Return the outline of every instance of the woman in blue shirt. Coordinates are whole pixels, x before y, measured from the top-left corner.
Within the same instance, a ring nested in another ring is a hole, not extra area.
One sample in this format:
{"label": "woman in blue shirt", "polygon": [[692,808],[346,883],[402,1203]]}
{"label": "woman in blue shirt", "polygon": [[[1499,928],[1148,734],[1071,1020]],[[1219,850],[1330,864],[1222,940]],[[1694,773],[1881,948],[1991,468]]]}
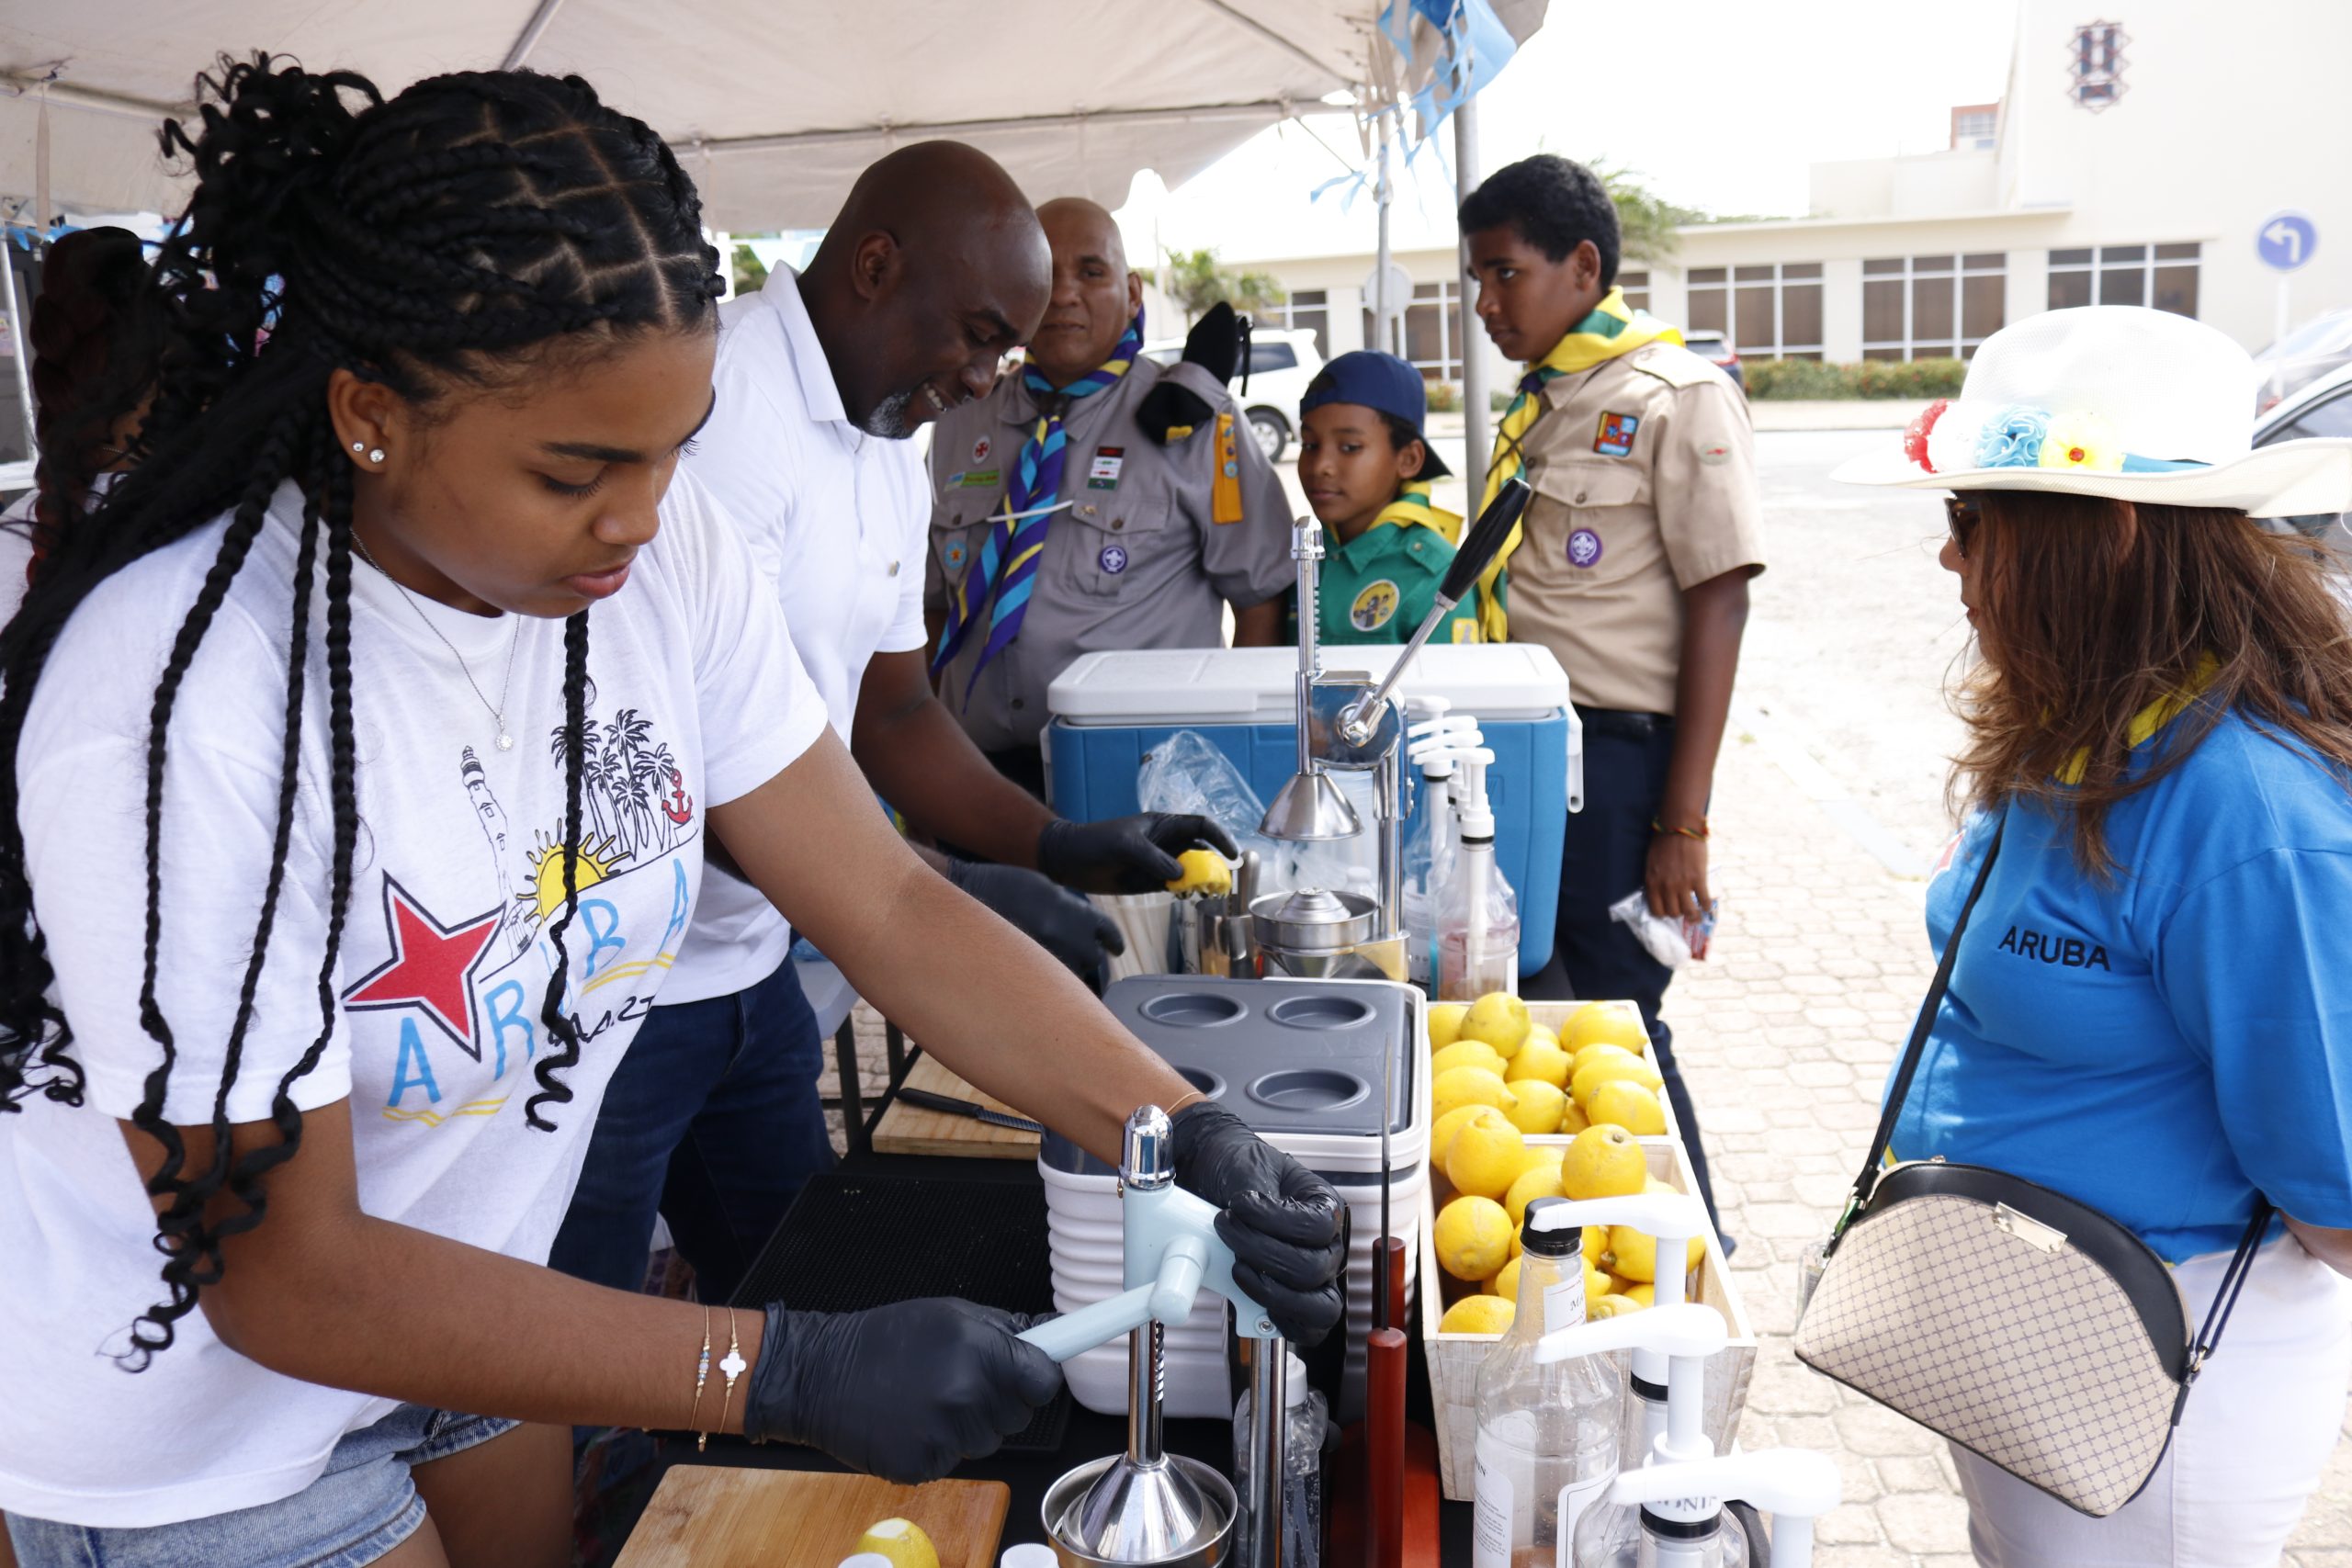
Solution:
{"label": "woman in blue shirt", "polygon": [[2007,827],[1894,1139],[1894,1156],[1990,1165],[2098,1207],[2135,1231],[2173,1269],[2192,1322],[2200,1319],[2260,1193],[2280,1212],[2218,1350],[2199,1381],[2170,1452],[2143,1492],[2107,1519],[2087,1517],[1956,1445],[1978,1562],[2002,1568],[2275,1563],[2340,1430],[2352,1343],[2338,1271],[2352,1271],[2352,645],[2316,548],[2250,518],[2352,507],[2352,442],[2300,442],[2248,452],[2247,355],[2217,330],[2153,310],[2097,307],[2036,316],[1986,340],[1957,402],[1932,407],[1910,431],[1903,457],[1861,459],[1840,478],[1952,491],[1942,564],[1956,574],[1979,654],[1959,694],[1968,734],[1954,781],[1970,815],[1928,895],[1929,937],[1941,952],[2001,817]]}

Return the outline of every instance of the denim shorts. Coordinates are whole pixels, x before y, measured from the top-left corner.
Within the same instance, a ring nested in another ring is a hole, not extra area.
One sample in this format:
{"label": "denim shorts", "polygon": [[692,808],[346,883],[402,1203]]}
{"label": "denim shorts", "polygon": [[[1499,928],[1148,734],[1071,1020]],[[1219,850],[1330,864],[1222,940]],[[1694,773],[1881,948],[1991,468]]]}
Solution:
{"label": "denim shorts", "polygon": [[163,1526],[130,1528],[85,1527],[11,1515],[6,1522],[21,1568],[198,1568],[198,1564],[241,1568],[360,1568],[392,1551],[423,1523],[426,1511],[411,1477],[412,1467],[456,1454],[514,1428],[516,1420],[467,1416],[406,1404],[369,1427],[349,1433],[333,1449],[323,1473],[302,1491],[272,1503]]}

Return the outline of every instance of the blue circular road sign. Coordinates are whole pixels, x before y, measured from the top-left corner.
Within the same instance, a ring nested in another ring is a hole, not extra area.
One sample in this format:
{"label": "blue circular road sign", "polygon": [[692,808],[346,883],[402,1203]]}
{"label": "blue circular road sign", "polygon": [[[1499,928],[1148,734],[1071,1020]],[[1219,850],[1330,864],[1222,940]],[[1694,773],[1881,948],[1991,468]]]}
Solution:
{"label": "blue circular road sign", "polygon": [[2282,273],[2294,271],[2308,264],[2316,249],[2316,228],[2312,219],[2304,213],[2290,210],[2276,213],[2264,220],[2257,231],[2256,250],[2263,264]]}

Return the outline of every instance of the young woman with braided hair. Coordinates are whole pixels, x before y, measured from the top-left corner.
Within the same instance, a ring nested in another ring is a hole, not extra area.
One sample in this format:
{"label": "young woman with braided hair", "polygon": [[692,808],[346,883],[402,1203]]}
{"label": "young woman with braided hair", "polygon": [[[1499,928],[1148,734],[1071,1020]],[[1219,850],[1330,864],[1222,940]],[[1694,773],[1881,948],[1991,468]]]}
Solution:
{"label": "young woman with braided hair", "polygon": [[[0,1506],[21,1562],[548,1564],[568,1561],[570,1423],[722,1431],[800,1441],[896,1480],[932,1477],[1024,1425],[1059,1380],[1007,1314],[937,1300],[850,1314],[736,1312],[603,1290],[544,1269],[605,1086],[688,924],[709,829],[737,863],[875,999],[967,1077],[1112,1157],[1127,1111],[1190,1094],[1051,959],[924,867],[889,830],[824,715],[733,532],[675,462],[709,409],[717,278],[693,187],[660,139],[574,80],[507,73],[445,75],[382,101],[368,82],[257,59],[222,64],[197,133],[165,130],[194,164],[194,198],[156,264],[167,337],[140,462],[56,547],[0,648]],[[1337,1195],[1212,1106],[1177,1115],[1177,1178],[1223,1209],[1244,1279],[1294,1337],[1316,1339],[1339,1315]]]}

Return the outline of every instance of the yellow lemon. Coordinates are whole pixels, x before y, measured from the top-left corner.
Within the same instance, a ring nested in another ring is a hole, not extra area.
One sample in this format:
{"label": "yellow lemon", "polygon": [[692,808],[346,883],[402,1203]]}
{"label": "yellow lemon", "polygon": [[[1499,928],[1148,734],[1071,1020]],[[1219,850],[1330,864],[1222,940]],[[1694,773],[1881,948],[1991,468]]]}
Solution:
{"label": "yellow lemon", "polygon": [[1510,1231],[1508,1248],[1509,1258],[1515,1260],[1522,1256],[1523,1247],[1521,1235],[1518,1228],[1514,1226]]}
{"label": "yellow lemon", "polygon": [[1590,1125],[1589,1115],[1569,1098],[1564,1104],[1560,1130],[1562,1134],[1572,1136],[1582,1132]]}
{"label": "yellow lemon", "polygon": [[1588,1318],[1595,1321],[1611,1318],[1641,1310],[1641,1303],[1623,1294],[1609,1293],[1588,1304]]}
{"label": "yellow lemon", "polygon": [[1573,1082],[1575,1072],[1585,1067],[1593,1061],[1612,1057],[1628,1057],[1638,1059],[1642,1054],[1611,1043],[1603,1042],[1587,1045],[1571,1053],[1570,1082]]}
{"label": "yellow lemon", "polygon": [[1509,1259],[1513,1232],[1509,1216],[1499,1202],[1482,1196],[1462,1196],[1448,1202],[1436,1217],[1432,1236],[1442,1267],[1459,1280],[1482,1281],[1494,1276]]}
{"label": "yellow lemon", "polygon": [[1484,1105],[1506,1111],[1515,1101],[1515,1096],[1500,1076],[1487,1068],[1463,1066],[1434,1077],[1431,1087],[1433,1114],[1440,1119],[1453,1110],[1471,1105]]}
{"label": "yellow lemon", "polygon": [[[1588,1316],[1591,1316],[1593,1304],[1611,1292],[1611,1277],[1588,1260],[1583,1264],[1582,1276]],[[1594,1234],[1589,1230],[1588,1235]]]}
{"label": "yellow lemon", "polygon": [[1447,1309],[1438,1327],[1441,1334],[1499,1335],[1509,1329],[1515,1315],[1515,1301],[1497,1295],[1481,1293],[1465,1297]]}
{"label": "yellow lemon", "polygon": [[1463,1021],[1469,1010],[1467,1003],[1435,1003],[1427,1009],[1427,1026],[1430,1048],[1433,1052],[1453,1043],[1459,1039]]}
{"label": "yellow lemon", "polygon": [[1507,1081],[1535,1080],[1564,1088],[1568,1078],[1572,1060],[1557,1044],[1532,1040],[1524,1043],[1510,1062],[1505,1076]]}
{"label": "yellow lemon", "polygon": [[1523,1225],[1527,1206],[1536,1198],[1549,1196],[1564,1196],[1559,1170],[1546,1166],[1540,1166],[1523,1173],[1512,1182],[1502,1201],[1511,1222],[1515,1226]]}
{"label": "yellow lemon", "polygon": [[1180,852],[1177,857],[1181,869],[1179,877],[1165,884],[1169,893],[1180,895],[1228,893],[1231,887],[1231,868],[1215,850],[1195,847]]}
{"label": "yellow lemon", "polygon": [[[1646,1283],[1655,1283],[1657,1260],[1655,1237],[1627,1226],[1621,1225],[1611,1228],[1605,1261],[1613,1273],[1630,1280]],[[1688,1241],[1686,1270],[1697,1267],[1704,1253],[1703,1239],[1695,1235]]]}
{"label": "yellow lemon", "polygon": [[1540,1168],[1548,1168],[1558,1171],[1566,1153],[1565,1148],[1557,1145],[1528,1145],[1521,1159],[1521,1173]]}
{"label": "yellow lemon", "polygon": [[1540,1022],[1531,1022],[1527,1039],[1522,1044],[1540,1042],[1556,1046],[1560,1044],[1559,1038],[1555,1032]]}
{"label": "yellow lemon", "polygon": [[874,1553],[887,1558],[897,1568],[939,1568],[939,1559],[933,1542],[922,1528],[902,1517],[891,1517],[874,1524],[863,1535],[853,1551],[858,1553]]}
{"label": "yellow lemon", "polygon": [[1519,997],[1498,991],[1481,997],[1473,1002],[1460,1027],[1460,1038],[1483,1040],[1507,1059],[1518,1052],[1530,1032],[1531,1021],[1526,1005]]}
{"label": "yellow lemon", "polygon": [[1648,1282],[1633,1286],[1622,1292],[1629,1299],[1634,1300],[1645,1308],[1655,1304],[1655,1285]]}
{"label": "yellow lemon", "polygon": [[1614,1125],[1640,1136],[1655,1136],[1666,1134],[1667,1123],[1663,1106],[1654,1090],[1638,1083],[1622,1079],[1609,1081],[1599,1086],[1586,1111],[1592,1123]]}
{"label": "yellow lemon", "polygon": [[1573,1072],[1568,1088],[1578,1104],[1590,1113],[1594,1095],[1603,1083],[1622,1080],[1634,1082],[1654,1091],[1662,1087],[1662,1080],[1656,1067],[1645,1059],[1626,1055],[1600,1055]]}
{"label": "yellow lemon", "polygon": [[1484,1287],[1487,1292],[1515,1302],[1521,1263],[1521,1259],[1514,1258]]}
{"label": "yellow lemon", "polygon": [[1623,1001],[1595,1001],[1586,1003],[1570,1015],[1559,1032],[1561,1043],[1573,1054],[1595,1043],[1615,1043],[1636,1055],[1647,1051],[1648,1037],[1636,1007]]}
{"label": "yellow lemon", "polygon": [[1520,1172],[1524,1148],[1522,1134],[1508,1122],[1475,1118],[1458,1132],[1448,1150],[1445,1169],[1447,1179],[1460,1193],[1501,1200]]}
{"label": "yellow lemon", "polygon": [[1606,1252],[1609,1234],[1607,1227],[1588,1225],[1582,1228],[1581,1244],[1581,1255],[1588,1269],[1596,1269]]}
{"label": "yellow lemon", "polygon": [[1489,1118],[1498,1121],[1507,1120],[1503,1112],[1491,1105],[1471,1104],[1459,1107],[1436,1120],[1431,1132],[1430,1164],[1433,1168],[1442,1172],[1453,1138],[1463,1127],[1472,1121]]}
{"label": "yellow lemon", "polygon": [[1643,1193],[1647,1177],[1645,1153],[1632,1134],[1618,1126],[1594,1126],[1577,1134],[1568,1147],[1562,1168],[1563,1194],[1578,1201]]}
{"label": "yellow lemon", "polygon": [[1665,1179],[1652,1175],[1647,1179],[1645,1189],[1645,1192],[1660,1193],[1676,1193],[1679,1190]]}
{"label": "yellow lemon", "polygon": [[1533,1135],[1552,1135],[1559,1132],[1567,1100],[1563,1090],[1550,1083],[1540,1080],[1523,1080],[1510,1083],[1517,1103],[1505,1113],[1522,1133]]}
{"label": "yellow lemon", "polygon": [[1480,1066],[1501,1076],[1506,1066],[1502,1057],[1483,1042],[1464,1040],[1435,1052],[1431,1056],[1430,1070],[1433,1078],[1457,1066]]}

